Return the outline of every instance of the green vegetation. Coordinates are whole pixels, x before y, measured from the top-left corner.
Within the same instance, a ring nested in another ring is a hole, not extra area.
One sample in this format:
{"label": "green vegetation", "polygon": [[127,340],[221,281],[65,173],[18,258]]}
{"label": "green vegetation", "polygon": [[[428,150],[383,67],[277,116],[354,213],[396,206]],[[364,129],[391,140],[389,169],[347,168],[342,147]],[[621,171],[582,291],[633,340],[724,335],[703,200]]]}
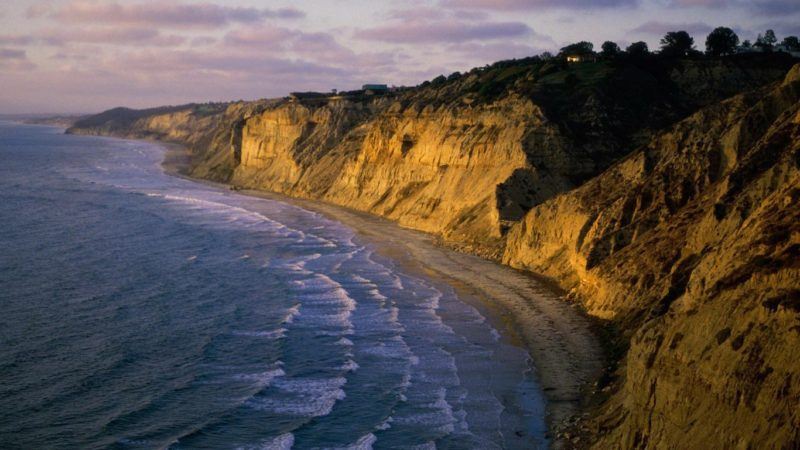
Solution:
{"label": "green vegetation", "polygon": [[615,42],[609,41],[605,41],[601,47],[601,56],[607,59],[612,59],[616,57],[621,53],[621,49]]}
{"label": "green vegetation", "polygon": [[709,34],[706,40],[706,51],[709,55],[716,56],[729,55],[734,53],[739,42],[739,38],[732,29],[725,27],[718,27]]}
{"label": "green vegetation", "polygon": [[638,41],[631,44],[627,47],[626,51],[628,55],[632,58],[642,58],[647,56],[650,54],[649,49],[647,43],[642,41]]}
{"label": "green vegetation", "polygon": [[694,39],[685,31],[672,31],[674,32],[669,32],[660,40],[661,48],[661,54],[665,56],[688,56],[694,49]]}

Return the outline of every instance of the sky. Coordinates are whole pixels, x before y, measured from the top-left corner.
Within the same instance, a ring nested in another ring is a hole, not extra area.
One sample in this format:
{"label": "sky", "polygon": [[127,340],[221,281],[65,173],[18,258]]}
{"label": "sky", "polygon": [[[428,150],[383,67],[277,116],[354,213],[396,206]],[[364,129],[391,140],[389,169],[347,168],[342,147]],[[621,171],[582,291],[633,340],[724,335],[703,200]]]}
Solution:
{"label": "sky", "polygon": [[118,106],[143,107],[192,102],[246,100],[284,96],[292,91],[354,89],[368,82],[411,86],[441,74],[463,71],[504,59],[531,56],[582,40],[593,42],[597,48],[608,39],[623,46],[642,39],[654,50],[666,31],[685,30],[694,36],[698,48],[703,50],[706,34],[716,26],[731,26],[742,39],[755,40],[756,35],[771,27],[781,40],[785,35],[800,35],[800,0],[342,0],[5,0],[0,3],[0,114],[43,113],[91,113]]}

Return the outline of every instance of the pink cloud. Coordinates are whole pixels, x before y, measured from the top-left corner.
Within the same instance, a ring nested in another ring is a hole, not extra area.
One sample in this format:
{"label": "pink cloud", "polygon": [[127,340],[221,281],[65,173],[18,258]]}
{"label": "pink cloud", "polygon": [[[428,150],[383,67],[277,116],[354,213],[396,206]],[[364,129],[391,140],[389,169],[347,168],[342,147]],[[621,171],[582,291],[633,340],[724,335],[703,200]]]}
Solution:
{"label": "pink cloud", "polygon": [[223,43],[230,52],[254,51],[258,54],[282,54],[307,57],[323,62],[335,62],[345,60],[351,60],[355,58],[355,52],[339,44],[331,34],[322,32],[316,32],[310,33],[299,30],[280,27],[251,27],[231,31],[225,36]]}

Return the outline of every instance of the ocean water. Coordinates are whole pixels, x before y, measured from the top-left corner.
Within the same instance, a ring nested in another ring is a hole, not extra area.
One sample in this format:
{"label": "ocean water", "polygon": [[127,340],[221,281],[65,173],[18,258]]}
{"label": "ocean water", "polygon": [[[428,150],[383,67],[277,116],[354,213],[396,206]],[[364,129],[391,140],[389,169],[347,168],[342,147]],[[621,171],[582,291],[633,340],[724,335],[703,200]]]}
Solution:
{"label": "ocean water", "polygon": [[525,351],[508,344],[478,310],[461,301],[453,290],[439,282],[406,273],[362,243],[347,227],[316,214],[281,202],[252,198],[163,174],[160,165],[163,150],[150,143],[65,135],[57,128],[0,123],[0,449],[88,448],[239,448],[243,449],[370,448],[545,448],[543,402]]}

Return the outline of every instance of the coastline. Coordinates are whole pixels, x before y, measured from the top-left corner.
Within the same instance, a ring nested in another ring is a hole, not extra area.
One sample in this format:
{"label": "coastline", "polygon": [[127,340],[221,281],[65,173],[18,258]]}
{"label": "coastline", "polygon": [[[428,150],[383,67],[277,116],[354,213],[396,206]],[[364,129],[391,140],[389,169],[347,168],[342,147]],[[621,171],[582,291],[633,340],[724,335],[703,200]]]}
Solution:
{"label": "coastline", "polygon": [[[513,344],[525,348],[531,357],[536,379],[546,399],[546,422],[552,442],[558,441],[555,431],[569,418],[580,411],[587,397],[586,390],[602,371],[604,354],[599,339],[592,331],[593,322],[573,304],[568,302],[552,287],[528,274],[481,257],[454,251],[439,244],[435,236],[400,226],[385,218],[327,203],[256,190],[239,190],[240,194],[289,203],[321,214],[354,230],[359,238],[374,248],[377,254],[392,260],[404,271],[435,279],[453,287],[461,299],[486,313],[487,318]],[[162,168],[166,173],[196,182],[228,189],[226,184],[190,177],[185,173],[191,158],[190,152],[183,145],[159,141],[150,141],[166,148]]]}

